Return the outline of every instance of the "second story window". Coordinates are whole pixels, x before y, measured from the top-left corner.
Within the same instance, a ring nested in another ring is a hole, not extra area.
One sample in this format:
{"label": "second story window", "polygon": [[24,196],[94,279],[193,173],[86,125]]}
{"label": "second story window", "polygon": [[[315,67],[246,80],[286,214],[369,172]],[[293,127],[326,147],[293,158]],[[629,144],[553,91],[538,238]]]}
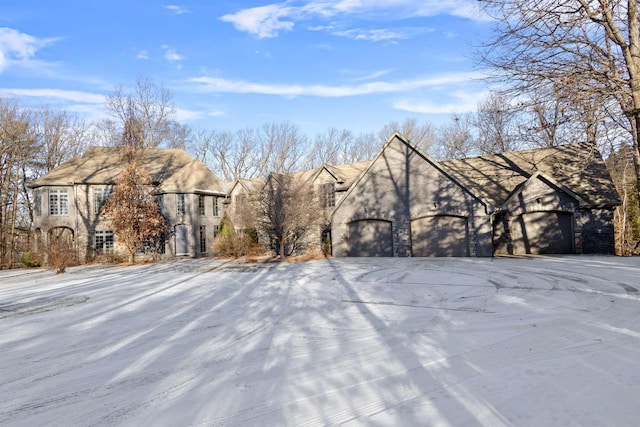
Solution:
{"label": "second story window", "polygon": [[49,214],[53,216],[61,216],[69,214],[69,202],[68,189],[49,189]]}
{"label": "second story window", "polygon": [[335,183],[325,183],[327,184],[322,184],[321,189],[321,199],[322,207],[326,208],[335,207]]}
{"label": "second story window", "polygon": [[219,198],[214,196],[212,199],[213,199],[213,216],[216,217],[220,216],[219,207],[218,202],[219,204]]}
{"label": "second story window", "polygon": [[160,213],[163,214],[164,212],[164,196],[161,194],[159,194],[155,196],[155,200],[158,206]]}
{"label": "second story window", "polygon": [[104,187],[100,188],[93,188],[94,214],[100,214],[100,210],[105,203],[107,199],[111,196],[111,188]]}
{"label": "second story window", "polygon": [[236,209],[244,209],[246,206],[247,202],[247,198],[246,194],[240,194],[235,196]]}
{"label": "second story window", "polygon": [[34,193],[34,215],[38,217],[42,215],[42,206],[41,194],[40,190],[36,190]]}
{"label": "second story window", "polygon": [[176,210],[177,216],[181,216],[185,215],[185,194],[181,193],[177,193],[179,194],[176,194]]}
{"label": "second story window", "polygon": [[205,196],[203,195],[199,195],[198,198],[198,207],[199,215],[202,216],[206,216],[205,201]]}

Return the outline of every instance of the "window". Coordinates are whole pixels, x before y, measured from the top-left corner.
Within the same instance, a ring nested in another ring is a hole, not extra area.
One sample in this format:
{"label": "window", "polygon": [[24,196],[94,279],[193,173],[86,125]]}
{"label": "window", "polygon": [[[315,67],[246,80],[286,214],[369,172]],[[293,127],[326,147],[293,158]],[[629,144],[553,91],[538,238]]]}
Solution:
{"label": "window", "polygon": [[213,232],[213,236],[214,238],[217,237],[217,236],[219,232],[219,227],[218,225],[214,225]]}
{"label": "window", "polygon": [[220,216],[219,213],[219,208],[218,201],[219,203],[219,198],[214,196],[212,199],[213,199],[213,216],[216,217]]}
{"label": "window", "polygon": [[155,200],[158,206],[160,213],[163,214],[164,212],[164,198],[162,194],[160,194],[155,196]]}
{"label": "window", "polygon": [[36,190],[34,193],[34,212],[35,216],[40,217],[42,214],[42,210],[41,206],[42,202],[41,198],[41,194],[40,190]]}
{"label": "window", "polygon": [[55,216],[69,215],[69,208],[68,189],[49,189],[49,214]]}
{"label": "window", "polygon": [[185,194],[179,193],[180,194],[176,194],[176,211],[178,216],[182,216],[185,215]]}
{"label": "window", "polygon": [[105,230],[101,231],[95,231],[95,250],[97,254],[113,253],[114,244],[114,234],[113,230]]}
{"label": "window", "polygon": [[202,253],[206,253],[207,251],[206,232],[206,226],[200,226],[199,230],[200,232],[200,252]]}
{"label": "window", "polygon": [[103,187],[101,188],[94,188],[93,190],[94,210],[94,214],[99,214],[102,207],[105,203],[107,199],[111,196],[112,188]]}
{"label": "window", "polygon": [[206,215],[205,202],[205,196],[203,195],[199,195],[198,198],[198,208],[199,214],[200,216],[204,216]]}
{"label": "window", "polygon": [[240,194],[235,196],[236,209],[245,208],[246,206],[247,201],[247,197],[246,194]]}
{"label": "window", "polygon": [[329,227],[325,227],[322,229],[321,236],[321,243],[327,243],[331,244],[331,228]]}
{"label": "window", "polygon": [[335,183],[325,183],[327,184],[322,184],[321,189],[321,197],[322,205],[324,208],[335,207]]}

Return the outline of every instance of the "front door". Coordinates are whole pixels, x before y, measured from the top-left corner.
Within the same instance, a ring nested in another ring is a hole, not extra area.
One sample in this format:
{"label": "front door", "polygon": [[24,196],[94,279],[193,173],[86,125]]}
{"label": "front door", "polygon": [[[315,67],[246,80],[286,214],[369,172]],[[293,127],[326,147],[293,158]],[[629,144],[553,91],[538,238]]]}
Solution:
{"label": "front door", "polygon": [[188,225],[180,224],[175,226],[175,255],[178,256],[185,255],[189,255],[189,244]]}

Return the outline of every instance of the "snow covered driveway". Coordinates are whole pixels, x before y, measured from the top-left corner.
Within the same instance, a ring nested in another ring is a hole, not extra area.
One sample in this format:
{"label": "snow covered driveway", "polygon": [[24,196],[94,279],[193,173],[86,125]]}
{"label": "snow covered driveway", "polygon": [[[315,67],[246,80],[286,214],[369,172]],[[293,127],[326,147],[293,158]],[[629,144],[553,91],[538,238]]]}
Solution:
{"label": "snow covered driveway", "polygon": [[43,426],[142,425],[157,426],[278,425],[314,426],[329,425],[541,426],[640,425],[640,258],[555,257],[527,259],[334,259],[313,262],[252,265],[202,259],[129,267],[77,267],[60,276],[44,270],[0,271],[0,426]]}

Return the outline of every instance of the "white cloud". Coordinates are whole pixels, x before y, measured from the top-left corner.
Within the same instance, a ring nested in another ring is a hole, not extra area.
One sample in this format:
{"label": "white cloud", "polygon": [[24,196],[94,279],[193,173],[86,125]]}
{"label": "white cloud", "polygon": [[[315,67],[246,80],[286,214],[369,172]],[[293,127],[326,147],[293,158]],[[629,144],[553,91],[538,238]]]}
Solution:
{"label": "white cloud", "polygon": [[165,5],[164,8],[168,10],[177,15],[180,15],[185,14],[190,12],[191,11],[187,9],[177,5]]}
{"label": "white cloud", "polygon": [[42,89],[26,89],[0,88],[0,97],[12,98],[21,97],[40,98],[44,100],[63,101],[90,104],[104,104],[105,100],[104,96],[99,94],[87,92],[69,90],[53,89],[46,88]]}
{"label": "white cloud", "polygon": [[[369,74],[357,77],[352,78],[351,80],[354,81],[362,81],[373,80],[383,76],[389,74],[390,70],[380,70]],[[354,74],[354,72],[346,71],[345,70],[345,74]]]}
{"label": "white cloud", "polygon": [[[487,16],[482,13],[473,0],[366,0],[315,0],[306,2],[300,6],[294,6],[288,1],[261,6],[243,9],[237,12],[221,16],[221,20],[233,24],[237,30],[247,32],[261,38],[270,38],[277,37],[280,31],[292,31],[296,22],[314,19],[327,19],[343,15],[352,15],[377,14],[397,20],[413,17],[422,17],[440,15],[451,15],[474,20],[488,20]],[[331,27],[315,26],[316,30],[322,28],[327,29]],[[360,37],[365,37],[366,33],[362,32]],[[376,35],[370,35],[375,41]],[[363,38],[367,40],[372,38]]]}
{"label": "white cloud", "polygon": [[453,99],[448,102],[436,103],[432,101],[424,100],[406,99],[398,100],[393,104],[393,108],[414,113],[427,114],[453,114],[457,113],[462,114],[477,111],[478,103],[487,96],[488,91],[470,92],[456,91],[449,94]]}
{"label": "white cloud", "polygon": [[257,94],[283,96],[289,97],[304,96],[329,97],[340,97],[403,92],[425,88],[457,83],[468,82],[477,77],[478,73],[468,72],[461,72],[421,79],[412,79],[394,82],[377,81],[352,85],[331,86],[325,85],[269,84],[209,77],[199,77],[188,80],[198,85],[198,90],[203,92],[224,93]]}
{"label": "white cloud", "polygon": [[261,38],[269,38],[276,37],[279,31],[289,31],[293,29],[294,23],[291,21],[283,21],[282,18],[289,18],[297,8],[288,7],[283,4],[274,4],[272,5],[262,6],[242,10],[233,14],[224,15],[220,19],[226,22],[232,23],[237,30],[247,32]]}
{"label": "white cloud", "polygon": [[165,52],[165,59],[170,62],[175,62],[184,60],[184,57],[176,52],[176,50],[172,49],[167,49]]}
{"label": "white cloud", "polygon": [[176,108],[175,113],[177,121],[181,123],[190,122],[200,119],[203,115],[203,113],[198,111],[189,110],[181,108]]}
{"label": "white cloud", "polygon": [[149,59],[148,52],[145,50],[140,50],[137,55],[137,59],[144,60],[145,60]]}
{"label": "white cloud", "polygon": [[0,73],[10,66],[29,62],[36,54],[39,49],[58,40],[58,38],[49,38],[41,39],[14,29],[5,27],[0,27]]}

